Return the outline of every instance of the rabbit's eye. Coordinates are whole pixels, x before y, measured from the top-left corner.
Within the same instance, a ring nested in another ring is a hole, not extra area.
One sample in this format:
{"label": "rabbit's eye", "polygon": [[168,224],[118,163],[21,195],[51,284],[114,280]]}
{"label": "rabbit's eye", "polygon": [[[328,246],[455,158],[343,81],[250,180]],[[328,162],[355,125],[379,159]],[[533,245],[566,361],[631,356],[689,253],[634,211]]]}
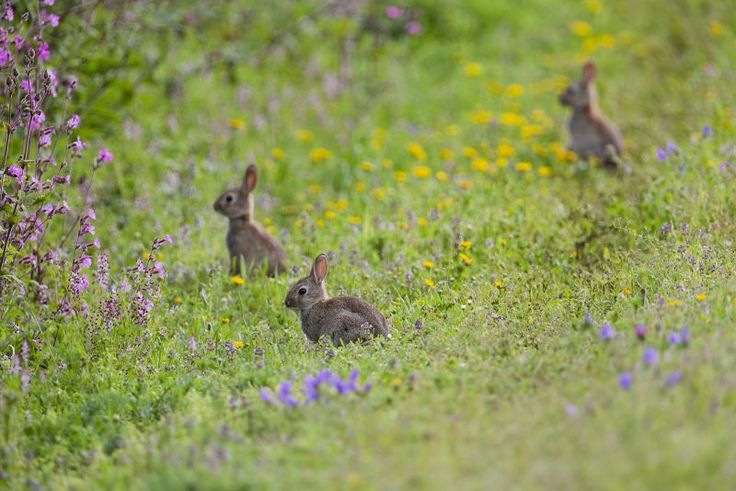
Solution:
{"label": "rabbit's eye", "polygon": [[306,294],[307,290],[307,288],[305,287],[301,287],[300,289],[299,287],[298,293],[299,295],[303,295]]}
{"label": "rabbit's eye", "polygon": [[232,195],[227,195],[225,199],[226,203],[232,203],[234,199]]}

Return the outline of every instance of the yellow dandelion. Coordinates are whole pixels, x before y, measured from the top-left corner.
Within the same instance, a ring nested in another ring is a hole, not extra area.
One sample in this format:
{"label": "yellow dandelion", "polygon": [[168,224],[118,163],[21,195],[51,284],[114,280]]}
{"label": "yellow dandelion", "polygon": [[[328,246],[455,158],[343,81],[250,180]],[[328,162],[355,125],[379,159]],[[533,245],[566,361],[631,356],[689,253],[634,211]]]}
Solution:
{"label": "yellow dandelion", "polygon": [[425,260],[422,262],[422,266],[426,269],[432,269],[434,266],[435,265],[433,261],[429,260]]}
{"label": "yellow dandelion", "polygon": [[182,303],[183,301],[182,297],[180,296],[175,296],[173,299],[173,303],[178,305]]}
{"label": "yellow dandelion", "polygon": [[516,155],[516,151],[510,144],[503,142],[497,146],[496,151],[498,157],[504,158],[508,158],[512,157]]}
{"label": "yellow dandelion", "polygon": [[476,157],[477,155],[478,157],[478,152],[475,148],[471,147],[464,147],[462,151],[464,157],[471,158],[471,159]]}
{"label": "yellow dandelion", "polygon": [[506,288],[502,280],[497,279],[494,281],[494,285],[497,289],[501,289]]}
{"label": "yellow dandelion", "polygon": [[472,113],[470,119],[473,124],[481,125],[485,125],[489,123],[492,119],[492,114],[488,111],[479,111]]}
{"label": "yellow dandelion", "polygon": [[230,277],[230,283],[237,286],[241,286],[244,285],[245,281],[241,276],[237,275],[234,275]]}
{"label": "yellow dandelion", "polygon": [[700,302],[704,302],[706,299],[707,298],[705,294],[701,293],[700,293],[695,296],[696,301]]}
{"label": "yellow dandelion", "polygon": [[272,157],[276,160],[282,160],[285,156],[285,152],[282,148],[277,147],[273,149],[271,153]]}
{"label": "yellow dandelion", "polygon": [[551,174],[551,168],[548,166],[543,166],[538,168],[537,172],[540,177],[549,177]]}
{"label": "yellow dandelion", "polygon": [[632,291],[630,288],[626,287],[624,287],[622,291],[622,294],[625,296],[630,296],[632,292]]}
{"label": "yellow dandelion", "polygon": [[394,174],[394,178],[397,182],[401,182],[405,181],[407,177],[407,173],[404,171],[396,171]]}
{"label": "yellow dandelion", "polygon": [[531,170],[533,165],[529,162],[518,162],[515,167],[517,171],[522,172],[527,172]]}
{"label": "yellow dandelion", "polygon": [[516,113],[511,112],[507,112],[500,115],[499,122],[504,126],[521,126],[526,123],[526,119],[523,115]]}
{"label": "yellow dandelion", "polygon": [[665,302],[665,303],[668,307],[672,308],[676,308],[682,305],[683,303],[681,300],[677,299],[670,299]]}
{"label": "yellow dandelion", "polygon": [[422,161],[426,160],[426,153],[423,147],[419,143],[413,142],[407,146],[407,150],[410,155],[417,160]]}
{"label": "yellow dandelion", "polygon": [[335,208],[340,211],[343,211],[347,209],[348,205],[348,201],[344,198],[339,198],[335,203]]}
{"label": "yellow dandelion", "polygon": [[606,49],[613,49],[616,43],[614,35],[609,34],[605,33],[600,35],[596,38],[597,44],[600,47]]}
{"label": "yellow dandelion", "polygon": [[233,118],[228,120],[228,126],[233,129],[240,130],[238,129],[243,129],[246,125],[246,121],[242,119],[238,118]]}
{"label": "yellow dandelion", "polygon": [[361,169],[367,172],[372,172],[375,168],[374,164],[369,161],[363,161],[360,165]]}
{"label": "yellow dandelion", "polygon": [[592,28],[588,22],[577,20],[570,23],[570,28],[571,32],[577,36],[581,37],[585,37],[590,36],[592,32]]}
{"label": "yellow dandelion", "polygon": [[446,161],[451,160],[454,158],[454,153],[451,149],[447,148],[442,148],[440,151],[440,157],[444,160]]}
{"label": "yellow dandelion", "polygon": [[448,180],[448,175],[446,172],[442,171],[438,171],[435,175],[436,179],[441,182],[444,182]]}
{"label": "yellow dandelion", "polygon": [[406,230],[409,228],[409,224],[405,222],[397,222],[396,225],[397,228],[401,230]]}
{"label": "yellow dandelion", "polygon": [[362,223],[362,218],[359,216],[349,216],[348,215],[347,220],[350,224],[357,225]]}
{"label": "yellow dandelion", "polygon": [[458,247],[463,250],[468,250],[472,248],[472,242],[467,240],[463,240],[458,243]]}
{"label": "yellow dandelion", "polygon": [[324,218],[327,220],[334,220],[337,216],[337,215],[334,211],[330,210],[326,210],[324,214]]}
{"label": "yellow dandelion", "polygon": [[420,217],[417,222],[420,227],[426,227],[428,224],[428,220],[425,218],[424,217]]}
{"label": "yellow dandelion", "polygon": [[451,124],[453,125],[448,125],[445,129],[445,134],[448,136],[457,136],[460,132],[460,126],[455,124]]}
{"label": "yellow dandelion", "polygon": [[709,27],[709,31],[711,35],[715,38],[717,38],[721,37],[724,33],[725,29],[722,23],[718,21],[714,20],[710,22]]}
{"label": "yellow dandelion", "polygon": [[490,167],[490,163],[485,158],[477,157],[472,160],[471,165],[474,170],[481,172],[487,172]]}
{"label": "yellow dandelion", "polygon": [[462,263],[467,266],[472,265],[473,261],[473,259],[469,256],[464,253],[460,253],[459,256],[458,256]]}
{"label": "yellow dandelion", "polygon": [[535,124],[529,124],[521,126],[521,136],[524,141],[526,141],[541,134],[542,132],[542,126]]}
{"label": "yellow dandelion", "polygon": [[230,318],[226,316],[222,316],[221,318],[220,316],[220,322],[223,324],[229,324],[231,319]]}
{"label": "yellow dandelion", "polygon": [[325,225],[325,223],[323,219],[318,219],[315,221],[315,225],[318,227],[316,228],[323,228]]}
{"label": "yellow dandelion", "polygon": [[497,168],[504,168],[508,166],[508,160],[505,158],[497,158],[495,164]]}
{"label": "yellow dandelion", "polygon": [[313,149],[310,153],[310,158],[314,164],[318,164],[328,159],[332,156],[332,152],[322,147],[318,147]]}
{"label": "yellow dandelion", "polygon": [[240,340],[235,340],[237,341],[233,341],[232,344],[233,348],[237,349],[241,349],[244,345],[244,342]]}
{"label": "yellow dandelion", "polygon": [[424,285],[430,288],[434,289],[436,286],[434,282],[431,278],[425,278],[424,281]]}
{"label": "yellow dandelion", "polygon": [[521,84],[516,83],[508,85],[505,90],[505,94],[510,97],[520,97],[524,95],[524,88]]}
{"label": "yellow dandelion", "polygon": [[594,14],[598,13],[602,9],[602,5],[601,0],[586,0],[585,4],[585,8],[590,12]]}
{"label": "yellow dandelion", "polygon": [[471,62],[466,64],[464,68],[465,74],[469,77],[477,77],[482,74],[484,70],[483,65],[477,62]]}
{"label": "yellow dandelion", "polygon": [[422,165],[417,165],[412,167],[412,173],[416,178],[424,179],[428,178],[432,175],[432,171],[429,167]]}
{"label": "yellow dandelion", "polygon": [[385,191],[381,188],[374,188],[372,191],[373,196],[379,201],[384,199],[385,197]]}
{"label": "yellow dandelion", "polygon": [[397,377],[392,380],[391,385],[394,389],[396,389],[400,388],[403,382],[402,381],[400,378]]}
{"label": "yellow dandelion", "polygon": [[304,142],[308,142],[313,140],[313,135],[311,131],[304,129],[298,129],[295,133],[297,140]]}

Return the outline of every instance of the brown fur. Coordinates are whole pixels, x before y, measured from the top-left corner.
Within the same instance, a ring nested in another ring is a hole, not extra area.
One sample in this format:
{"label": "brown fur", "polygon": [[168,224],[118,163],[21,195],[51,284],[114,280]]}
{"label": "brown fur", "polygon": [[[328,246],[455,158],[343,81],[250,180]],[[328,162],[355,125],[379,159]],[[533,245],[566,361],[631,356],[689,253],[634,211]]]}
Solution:
{"label": "brown fur", "polygon": [[257,181],[256,167],[251,164],[246,171],[241,188],[232,189],[222,194],[214,204],[215,211],[229,218],[229,223],[226,242],[230,257],[230,267],[229,274],[234,275],[240,275],[242,271],[241,263],[244,262],[246,270],[249,275],[259,268],[264,261],[267,263],[266,272],[270,276],[287,271],[284,265],[285,253],[278,241],[264,230],[253,218],[253,198],[252,193]]}
{"label": "brown fur", "polygon": [[330,339],[335,346],[366,340],[379,335],[385,336],[389,335],[389,330],[385,317],[375,308],[363,300],[353,297],[343,297],[329,298],[324,283],[328,270],[327,256],[321,253],[316,259],[309,275],[295,283],[289,290],[285,299],[286,307],[299,312],[303,331],[310,341],[317,342],[323,337]]}
{"label": "brown fur", "polygon": [[598,106],[597,95],[594,84],[595,72],[595,66],[592,62],[588,62],[584,65],[582,79],[569,85],[559,96],[560,104],[571,107],[573,112],[568,124],[570,139],[568,149],[576,153],[578,157],[584,159],[597,158],[606,166],[615,168],[619,157],[623,154],[624,150],[623,140],[618,129],[603,115]]}

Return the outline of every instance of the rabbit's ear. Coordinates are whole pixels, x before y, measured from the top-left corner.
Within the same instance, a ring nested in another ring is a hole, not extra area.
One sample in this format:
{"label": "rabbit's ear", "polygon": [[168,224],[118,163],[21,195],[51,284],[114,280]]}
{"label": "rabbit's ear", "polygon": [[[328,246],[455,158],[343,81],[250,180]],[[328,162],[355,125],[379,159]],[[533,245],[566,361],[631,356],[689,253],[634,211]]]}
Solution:
{"label": "rabbit's ear", "polygon": [[313,279],[317,284],[321,284],[324,280],[327,275],[328,271],[328,260],[326,254],[321,254],[316,257],[314,262],[311,274]]}
{"label": "rabbit's ear", "polygon": [[255,165],[252,164],[248,166],[245,174],[241,189],[241,192],[248,194],[255,188],[257,181],[257,171]]}
{"label": "rabbit's ear", "polygon": [[586,83],[590,83],[595,78],[596,72],[596,65],[591,61],[589,61],[584,64],[583,69],[583,79]]}

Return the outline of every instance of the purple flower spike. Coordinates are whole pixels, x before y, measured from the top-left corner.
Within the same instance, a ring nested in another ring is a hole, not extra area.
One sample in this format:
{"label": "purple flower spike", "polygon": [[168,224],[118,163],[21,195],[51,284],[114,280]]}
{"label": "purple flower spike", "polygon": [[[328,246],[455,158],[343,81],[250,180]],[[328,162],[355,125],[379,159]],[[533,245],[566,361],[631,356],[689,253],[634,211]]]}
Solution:
{"label": "purple flower spike", "polygon": [[599,335],[600,339],[606,341],[610,340],[614,338],[616,334],[611,324],[605,322],[600,328]]}
{"label": "purple flower spike", "polygon": [[679,384],[682,379],[682,373],[678,371],[674,371],[666,376],[665,381],[666,385],[670,386],[674,386],[678,384]]}
{"label": "purple flower spike", "polygon": [[658,161],[662,161],[666,159],[668,157],[668,153],[664,149],[660,148],[657,148],[656,153],[656,157]]}
{"label": "purple flower spike", "polygon": [[654,347],[648,346],[644,350],[643,357],[643,361],[645,365],[652,366],[657,364],[658,358],[658,352]]}
{"label": "purple flower spike", "polygon": [[279,401],[283,404],[289,407],[295,407],[298,405],[298,401],[292,396],[291,391],[292,385],[290,381],[283,381],[277,389],[277,393]]}
{"label": "purple flower spike", "polygon": [[269,389],[265,388],[261,388],[259,392],[259,397],[263,402],[271,404],[276,403],[276,399],[275,398]]}
{"label": "purple flower spike", "polygon": [[22,168],[18,166],[14,165],[10,165],[5,171],[6,175],[11,177],[15,177],[18,183],[18,184],[22,184],[23,178],[24,173]]}
{"label": "purple flower spike", "polygon": [[631,374],[628,372],[624,372],[619,375],[619,385],[622,390],[628,391],[631,387],[633,383],[633,379]]}
{"label": "purple flower spike", "polygon": [[636,335],[638,339],[643,340],[645,339],[646,335],[646,327],[640,324],[635,326],[634,330]]}
{"label": "purple flower spike", "polygon": [[113,161],[113,154],[106,148],[102,148],[99,152],[96,159],[96,163],[99,164],[104,163],[108,163]]}
{"label": "purple flower spike", "polygon": [[316,402],[319,398],[319,390],[320,382],[319,378],[307,375],[304,380],[304,389],[306,400],[309,403]]}
{"label": "purple flower spike", "polygon": [[668,155],[671,155],[679,153],[679,149],[675,144],[670,142],[671,143],[667,143],[666,147],[666,151]]}
{"label": "purple flower spike", "polygon": [[68,120],[66,124],[67,130],[71,131],[78,128],[81,122],[80,118],[77,114],[73,114]]}
{"label": "purple flower spike", "polygon": [[713,128],[709,125],[705,125],[702,129],[702,135],[705,139],[706,138],[712,137],[714,133]]}
{"label": "purple flower spike", "polygon": [[676,332],[671,332],[668,336],[668,342],[672,345],[677,345],[681,343],[682,339],[680,334]]}

